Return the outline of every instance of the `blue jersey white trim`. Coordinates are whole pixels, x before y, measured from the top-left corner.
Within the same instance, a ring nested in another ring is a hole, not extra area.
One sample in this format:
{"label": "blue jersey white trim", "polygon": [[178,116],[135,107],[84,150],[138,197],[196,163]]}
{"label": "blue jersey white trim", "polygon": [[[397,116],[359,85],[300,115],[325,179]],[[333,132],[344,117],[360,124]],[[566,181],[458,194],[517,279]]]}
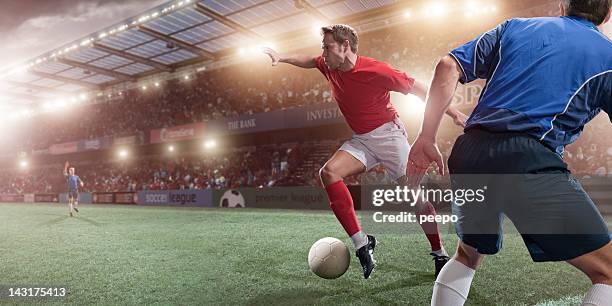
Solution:
{"label": "blue jersey white trim", "polygon": [[520,132],[534,137],[559,154],[563,154],[564,147],[577,139],[586,124],[602,110],[612,115],[612,61],[612,41],[603,35],[594,24],[584,19],[566,16],[562,17],[523,18],[511,19],[449,53],[463,70],[459,81],[464,84],[479,79],[487,80],[476,107],[467,122],[466,130],[478,128],[494,132]]}
{"label": "blue jersey white trim", "polygon": [[554,122],[560,114],[561,115],[562,115],[566,113],[571,103],[577,95],[583,88],[586,85],[592,80],[598,77],[608,73],[612,72],[612,70],[609,70],[595,75],[590,78],[583,84],[580,87],[572,96],[568,102],[563,112],[554,116],[550,123],[551,126],[549,130],[544,133],[540,139],[540,140],[544,140],[546,136],[549,133],[554,129]]}

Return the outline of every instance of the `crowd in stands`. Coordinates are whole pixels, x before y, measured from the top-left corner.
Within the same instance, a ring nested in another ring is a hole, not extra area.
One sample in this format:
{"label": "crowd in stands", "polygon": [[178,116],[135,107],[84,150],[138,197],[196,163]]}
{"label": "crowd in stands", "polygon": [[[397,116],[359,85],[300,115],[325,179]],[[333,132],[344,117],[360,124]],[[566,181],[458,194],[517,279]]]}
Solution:
{"label": "crowd in stands", "polygon": [[[181,189],[210,189],[247,187],[298,186],[320,186],[318,172],[328,158],[337,150],[345,139],[330,141],[244,147],[227,150],[213,154],[185,154],[177,156],[160,155],[144,156],[104,162],[91,161],[74,163],[78,174],[86,184],[82,191],[127,191]],[[580,178],[603,177],[612,177],[612,142],[610,138],[600,137],[601,133],[610,131],[610,123],[607,116],[600,116],[587,126],[584,135],[575,143],[567,147],[564,158],[574,176]],[[0,193],[11,194],[57,192],[65,192],[66,184],[60,164],[23,170],[8,170],[0,171]],[[346,177],[345,182],[350,185],[356,185],[381,179],[386,171],[381,167],[376,167],[368,173]],[[450,153],[455,139],[460,130],[442,131],[438,142],[441,151],[446,161]],[[429,175],[434,176],[438,175],[436,167],[429,168]]]}
{"label": "crowd in stands", "polygon": [[[85,183],[82,191],[127,191],[181,189],[198,189],[248,187],[265,187],[282,185],[282,180],[286,179],[303,158],[304,146],[294,143],[289,144],[245,147],[206,154],[184,154],[179,156],[155,155],[121,159],[105,162],[90,161],[73,163],[77,173]],[[24,193],[65,192],[67,184],[60,164],[27,169],[0,171],[0,193]]]}
{"label": "crowd in stands", "polygon": [[[271,67],[268,59],[262,54],[257,60],[213,70],[202,71],[184,78],[162,82],[159,87],[148,83],[146,91],[141,87],[126,91],[105,102],[100,96],[98,103],[76,106],[71,111],[39,115],[33,119],[37,124],[24,123],[28,126],[15,129],[17,134],[22,132],[19,150],[43,149],[57,143],[110,136],[115,137],[135,135],[143,137],[152,129],[293,107],[323,103],[333,103],[329,86],[317,70],[305,71],[286,65]],[[153,156],[125,161],[129,166],[114,162],[76,165],[89,191],[110,191],[156,189],[255,187],[290,185],[318,186],[318,170],[342,142],[338,140],[324,150],[329,154],[320,156],[305,168],[300,168],[304,159],[310,156],[316,145],[275,145],[237,149],[225,155],[198,156],[186,155],[169,159],[164,156]],[[359,54],[383,60],[425,82],[430,79],[436,60],[450,50],[489,28],[485,21],[479,24],[440,27],[433,26],[415,31],[415,26],[403,25],[360,35]],[[612,175],[612,139],[601,135],[610,134],[610,123],[607,117],[601,116],[586,127],[582,137],[567,149],[565,157],[570,169],[579,177]],[[19,170],[0,170],[0,193],[56,192],[65,190],[65,183],[60,168]],[[455,138],[461,132],[457,129],[441,134],[439,145],[444,156],[448,158]],[[529,12],[524,16],[556,14],[555,7],[544,7],[542,12]],[[358,184],[364,177],[354,176],[346,179],[349,184]],[[374,172],[381,173],[382,168],[375,168]],[[465,101],[470,105],[476,101]]]}

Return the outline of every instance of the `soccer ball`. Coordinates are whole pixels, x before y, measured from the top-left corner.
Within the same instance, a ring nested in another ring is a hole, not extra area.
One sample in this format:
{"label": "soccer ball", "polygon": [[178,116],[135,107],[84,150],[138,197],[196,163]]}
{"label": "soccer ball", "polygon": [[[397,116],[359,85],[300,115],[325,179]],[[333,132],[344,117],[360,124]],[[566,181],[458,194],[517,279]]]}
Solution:
{"label": "soccer ball", "polygon": [[244,197],[242,195],[239,191],[235,190],[232,189],[225,192],[221,198],[220,203],[220,207],[237,208],[245,207],[246,206]]}
{"label": "soccer ball", "polygon": [[308,262],[311,271],[320,277],[327,279],[334,279],[343,275],[348,269],[350,261],[349,251],[345,244],[338,239],[331,237],[326,237],[315,242],[310,249],[308,256]]}

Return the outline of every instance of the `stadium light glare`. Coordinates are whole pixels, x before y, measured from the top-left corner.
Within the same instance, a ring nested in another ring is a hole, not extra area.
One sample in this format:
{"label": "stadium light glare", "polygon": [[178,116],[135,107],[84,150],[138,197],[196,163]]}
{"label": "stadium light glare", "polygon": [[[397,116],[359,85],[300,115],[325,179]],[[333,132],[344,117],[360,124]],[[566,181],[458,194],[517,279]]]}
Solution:
{"label": "stadium light glare", "polygon": [[155,82],[154,85],[155,87],[159,87],[160,85],[160,83],[159,82]]}
{"label": "stadium light glare", "polygon": [[406,10],[404,13],[404,17],[409,18],[413,17],[412,16],[412,12],[410,10]]}
{"label": "stadium light glare", "polygon": [[144,91],[147,90],[147,86],[145,85],[144,85],[140,88]]}
{"label": "stadium light glare", "polygon": [[257,54],[262,48],[262,46],[252,46],[248,48],[248,54],[251,55]]}
{"label": "stadium light glare", "polygon": [[320,37],[321,33],[321,29],[323,26],[323,24],[318,22],[314,24],[313,25],[313,34],[317,36],[318,37]]}
{"label": "stadium light glare", "polygon": [[207,149],[211,149],[216,147],[217,145],[217,144],[216,140],[212,139],[211,139],[204,142],[204,148]]}
{"label": "stadium light glare", "polygon": [[66,105],[67,104],[65,99],[59,99],[54,102],[53,106],[57,108],[65,107]]}
{"label": "stadium light glare", "polygon": [[447,14],[447,8],[443,3],[439,2],[435,2],[429,4],[425,6],[424,11],[424,15],[428,17],[439,17]]}
{"label": "stadium light glare", "polygon": [[175,147],[173,145],[169,145],[168,147],[168,151],[170,152],[174,152],[175,151]]}
{"label": "stadium light glare", "polygon": [[424,101],[423,101],[415,95],[410,94],[406,96],[407,98],[406,105],[406,109],[411,116],[421,116],[424,114],[426,105]]}
{"label": "stadium light glare", "polygon": [[25,109],[21,111],[20,114],[21,117],[27,117],[31,115],[31,111],[27,109]]}
{"label": "stadium light glare", "polygon": [[119,151],[118,154],[120,158],[125,158],[129,155],[128,154],[127,150],[123,149]]}
{"label": "stadium light glare", "polygon": [[187,80],[191,79],[190,78],[189,75],[184,75],[184,79]]}
{"label": "stadium light glare", "polygon": [[469,12],[473,12],[477,10],[478,10],[479,6],[478,5],[475,1],[469,1],[465,3],[465,9]]}
{"label": "stadium light glare", "polygon": [[260,47],[267,47],[272,49],[276,49],[276,45],[272,42],[264,42],[264,44]]}
{"label": "stadium light glare", "polygon": [[88,98],[86,94],[85,93],[81,93],[79,96],[79,99],[82,101],[84,101]]}
{"label": "stadium light glare", "polygon": [[401,94],[393,92],[391,95],[391,100],[393,104],[400,113],[400,116],[405,115],[412,118],[418,117],[422,117],[424,113],[425,109],[425,102],[418,97],[412,94],[406,95]]}
{"label": "stadium light glare", "polygon": [[243,48],[239,48],[238,51],[239,56],[240,55],[244,55],[245,53],[245,49]]}
{"label": "stadium light glare", "polygon": [[22,169],[27,168],[28,164],[27,160],[21,160],[19,163],[19,165]]}

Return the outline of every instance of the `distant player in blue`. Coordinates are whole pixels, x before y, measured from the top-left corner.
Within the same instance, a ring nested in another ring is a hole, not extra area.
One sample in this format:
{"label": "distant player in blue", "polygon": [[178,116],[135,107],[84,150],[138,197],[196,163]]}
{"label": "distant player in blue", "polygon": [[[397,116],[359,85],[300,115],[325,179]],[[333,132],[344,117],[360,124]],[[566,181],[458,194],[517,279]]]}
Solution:
{"label": "distant player in blue", "polygon": [[79,186],[83,188],[84,184],[82,180],[81,180],[79,176],[75,175],[75,167],[69,167],[69,163],[66,161],[63,173],[67,180],[68,189],[68,193],[69,213],[72,218],[74,212],[79,212],[78,207],[78,198],[79,194],[78,190]]}
{"label": "distant player in blue", "polygon": [[448,161],[453,190],[487,187],[484,203],[453,204],[453,214],[457,216],[456,230],[460,239],[456,254],[442,269],[434,285],[431,305],[456,306],[466,301],[474,274],[486,254],[495,254],[501,249],[503,236],[502,226],[505,215],[511,220],[521,235],[533,261],[565,261],[584,272],[593,283],[581,305],[612,305],[612,245],[608,228],[597,208],[581,186],[571,175],[562,157],[564,147],[577,139],[586,124],[602,110],[612,118],[612,41],[601,33],[601,26],[610,20],[612,0],[563,0],[560,5],[562,17],[511,19],[447,55],[437,65],[430,89],[422,129],[409,154],[408,176],[412,182],[417,181],[433,161],[444,173],[444,163],[436,142],[436,136],[442,116],[452,100],[458,82],[464,84],[480,78],[487,81],[477,106],[468,120],[464,133],[456,141]]}

